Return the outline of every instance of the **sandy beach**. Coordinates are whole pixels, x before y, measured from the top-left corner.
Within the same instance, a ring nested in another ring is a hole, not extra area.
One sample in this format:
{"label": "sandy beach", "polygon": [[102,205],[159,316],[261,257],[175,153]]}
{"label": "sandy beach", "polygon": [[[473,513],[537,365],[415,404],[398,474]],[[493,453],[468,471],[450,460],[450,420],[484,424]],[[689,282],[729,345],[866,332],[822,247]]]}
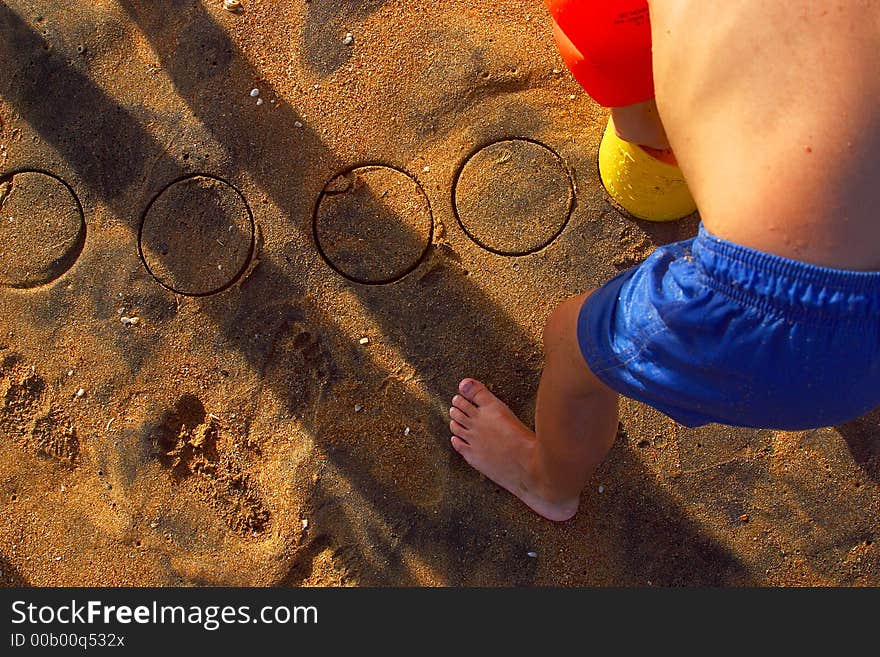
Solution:
{"label": "sandy beach", "polygon": [[240,12],[225,11],[221,0],[66,2],[50,0],[0,0],[0,464],[0,585],[171,586],[731,586],[880,585],[880,410],[842,426],[802,432],[757,431],[714,425],[689,430],[640,403],[622,399],[617,444],[585,492],[576,518],[558,525],[542,519],[468,466],[449,445],[448,405],[461,377],[477,377],[529,422],[534,411],[544,321],[557,303],[639,263],[657,246],[695,235],[699,217],[663,225],[637,221],[616,211],[598,179],[597,152],[608,115],[572,80],[555,48],[546,11],[540,2],[473,3],[460,0],[243,0]]}

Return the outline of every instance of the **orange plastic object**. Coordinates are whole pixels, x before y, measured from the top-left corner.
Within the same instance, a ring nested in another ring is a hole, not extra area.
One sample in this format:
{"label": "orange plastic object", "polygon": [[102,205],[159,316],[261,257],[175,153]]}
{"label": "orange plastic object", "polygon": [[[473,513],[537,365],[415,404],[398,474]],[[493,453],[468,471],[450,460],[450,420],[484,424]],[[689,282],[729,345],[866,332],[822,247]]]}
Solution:
{"label": "orange plastic object", "polygon": [[647,0],[544,0],[554,22],[554,36],[563,59],[577,81],[597,103],[606,107],[619,107],[644,101],[654,97],[649,10]]}

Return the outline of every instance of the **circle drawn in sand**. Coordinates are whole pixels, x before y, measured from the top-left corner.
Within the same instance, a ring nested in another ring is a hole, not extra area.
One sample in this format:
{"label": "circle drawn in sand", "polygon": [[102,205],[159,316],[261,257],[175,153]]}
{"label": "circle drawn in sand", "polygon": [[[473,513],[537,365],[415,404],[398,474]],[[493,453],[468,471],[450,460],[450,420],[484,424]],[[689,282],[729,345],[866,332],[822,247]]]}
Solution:
{"label": "circle drawn in sand", "polygon": [[349,280],[365,284],[386,284],[399,280],[416,268],[428,251],[433,233],[433,220],[429,201],[420,184],[409,174],[387,165],[363,165],[341,172],[327,183],[319,196],[314,213],[313,230],[318,250],[330,267]]}
{"label": "circle drawn in sand", "polygon": [[195,174],[173,181],[151,200],[144,213],[139,233],[139,251],[148,272],[163,286],[179,294],[190,296],[206,296],[226,290],[246,271],[253,254],[255,229],[252,213],[243,195],[226,181],[206,174]]}
{"label": "circle drawn in sand", "polygon": [[30,288],[45,284],[60,277],[71,268],[81,252],[85,242],[86,228],[82,207],[71,187],[64,181],[50,173],[34,170],[24,170],[0,176],[0,285],[15,288]]}
{"label": "circle drawn in sand", "polygon": [[453,188],[453,206],[460,225],[472,240],[485,249],[501,255],[516,256],[529,254],[546,247],[561,233],[568,221],[574,204],[574,184],[562,158],[546,145],[523,137],[495,142],[478,149],[466,159],[455,180]]}

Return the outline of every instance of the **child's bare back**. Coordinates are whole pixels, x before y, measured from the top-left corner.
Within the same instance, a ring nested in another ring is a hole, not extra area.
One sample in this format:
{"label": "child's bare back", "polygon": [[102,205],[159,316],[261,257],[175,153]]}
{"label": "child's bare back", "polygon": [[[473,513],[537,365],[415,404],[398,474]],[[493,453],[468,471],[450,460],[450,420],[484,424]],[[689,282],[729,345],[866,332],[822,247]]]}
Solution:
{"label": "child's bare back", "polygon": [[668,138],[698,205],[704,225],[712,234],[750,247],[818,265],[843,269],[880,270],[880,183],[880,57],[880,2],[804,2],[651,0],[654,80],[657,104]]}

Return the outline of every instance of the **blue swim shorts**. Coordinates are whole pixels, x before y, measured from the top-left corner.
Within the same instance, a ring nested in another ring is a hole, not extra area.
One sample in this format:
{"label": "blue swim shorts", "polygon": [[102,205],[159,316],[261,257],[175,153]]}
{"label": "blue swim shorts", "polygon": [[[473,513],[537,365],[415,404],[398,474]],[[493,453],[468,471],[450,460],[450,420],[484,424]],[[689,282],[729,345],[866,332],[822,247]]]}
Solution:
{"label": "blue swim shorts", "polygon": [[701,227],[696,238],[660,247],[641,264],[616,276],[587,299],[579,312],[577,333],[581,351],[592,372],[611,389],[654,407],[688,427],[714,422],[743,427],[796,430],[835,425],[862,415],[880,403],[880,272],[843,271],[811,265],[755,250],[717,238]]}

